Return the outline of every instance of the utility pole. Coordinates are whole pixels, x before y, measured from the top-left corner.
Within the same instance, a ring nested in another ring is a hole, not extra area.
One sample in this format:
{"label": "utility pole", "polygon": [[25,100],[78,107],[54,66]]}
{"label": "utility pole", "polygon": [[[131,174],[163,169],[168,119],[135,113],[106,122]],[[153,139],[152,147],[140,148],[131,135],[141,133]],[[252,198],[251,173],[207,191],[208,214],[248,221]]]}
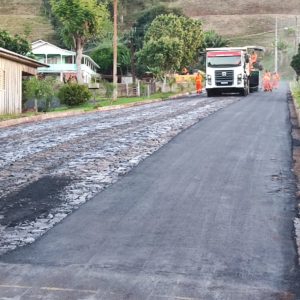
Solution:
{"label": "utility pole", "polygon": [[114,27],[113,46],[113,82],[114,88],[113,99],[114,101],[117,99],[118,95],[117,82],[118,84],[117,67],[117,62],[118,38],[118,1],[116,0],[114,0]]}
{"label": "utility pole", "polygon": [[298,50],[298,46],[300,42],[300,30],[299,25],[300,27],[298,20],[298,16],[296,16],[296,24],[295,39],[295,46],[296,50]]}
{"label": "utility pole", "polygon": [[295,28],[295,48],[297,51],[298,37],[298,18],[296,15],[295,20],[296,23]]}
{"label": "utility pole", "polygon": [[276,15],[275,35],[275,64],[274,68],[275,70],[273,71],[278,72],[278,19]]}

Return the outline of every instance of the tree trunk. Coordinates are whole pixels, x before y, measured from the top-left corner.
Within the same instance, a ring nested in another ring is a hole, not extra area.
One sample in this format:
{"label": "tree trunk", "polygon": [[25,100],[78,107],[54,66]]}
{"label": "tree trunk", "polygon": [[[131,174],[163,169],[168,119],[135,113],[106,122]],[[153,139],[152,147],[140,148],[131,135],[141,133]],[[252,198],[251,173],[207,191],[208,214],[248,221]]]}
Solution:
{"label": "tree trunk", "polygon": [[165,74],[163,79],[162,92],[164,93],[168,91],[166,91],[167,79],[167,78]]}
{"label": "tree trunk", "polygon": [[36,98],[34,100],[34,106],[35,112],[38,112],[38,102]]}
{"label": "tree trunk", "polygon": [[82,42],[80,38],[76,38],[76,57],[77,75],[77,80],[79,84],[83,84],[82,70],[81,68],[83,53],[83,47]]}
{"label": "tree trunk", "polygon": [[131,54],[131,71],[133,83],[135,86],[136,82],[136,67],[135,62],[136,64],[135,59],[135,50],[133,45],[131,42],[131,48],[130,46]]}

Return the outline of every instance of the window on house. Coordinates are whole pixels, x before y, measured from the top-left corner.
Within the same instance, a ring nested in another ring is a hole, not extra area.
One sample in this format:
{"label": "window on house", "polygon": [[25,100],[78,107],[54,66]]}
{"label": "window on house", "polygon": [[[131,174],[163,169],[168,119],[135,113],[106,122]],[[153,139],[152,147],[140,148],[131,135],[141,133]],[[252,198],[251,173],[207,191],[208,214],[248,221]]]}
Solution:
{"label": "window on house", "polygon": [[51,64],[56,64],[60,63],[60,58],[56,57],[48,57],[48,63]]}
{"label": "window on house", "polygon": [[5,90],[5,72],[4,70],[0,70],[0,90]]}
{"label": "window on house", "polygon": [[72,57],[70,56],[65,58],[65,62],[68,64],[72,64],[73,62]]}

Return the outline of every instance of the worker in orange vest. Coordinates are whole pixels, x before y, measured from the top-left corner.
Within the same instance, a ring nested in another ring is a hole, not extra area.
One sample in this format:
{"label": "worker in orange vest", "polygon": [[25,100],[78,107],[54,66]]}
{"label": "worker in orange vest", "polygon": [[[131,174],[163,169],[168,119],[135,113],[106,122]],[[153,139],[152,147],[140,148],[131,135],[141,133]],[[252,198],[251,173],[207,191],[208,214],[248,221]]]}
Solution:
{"label": "worker in orange vest", "polygon": [[251,54],[250,60],[251,70],[254,70],[254,64],[258,63],[257,62],[258,57],[255,51],[254,50]]}
{"label": "worker in orange vest", "polygon": [[274,89],[278,89],[279,88],[280,74],[279,76],[278,72],[274,72],[272,76],[273,87]]}
{"label": "worker in orange vest", "polygon": [[258,58],[257,54],[254,50],[251,55],[251,59],[252,63],[256,63],[257,62],[257,58]]}
{"label": "worker in orange vest", "polygon": [[195,79],[196,83],[196,88],[197,94],[203,93],[202,92],[202,82],[203,78],[200,72],[198,72]]}
{"label": "worker in orange vest", "polygon": [[271,73],[267,71],[266,71],[263,77],[263,85],[264,91],[272,91],[271,75]]}

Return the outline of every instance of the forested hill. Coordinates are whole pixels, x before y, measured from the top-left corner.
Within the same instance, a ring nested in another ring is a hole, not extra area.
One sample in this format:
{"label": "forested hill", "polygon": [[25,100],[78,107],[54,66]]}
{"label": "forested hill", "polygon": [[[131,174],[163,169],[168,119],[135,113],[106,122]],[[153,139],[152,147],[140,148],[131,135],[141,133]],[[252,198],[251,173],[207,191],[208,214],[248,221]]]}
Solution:
{"label": "forested hill", "polygon": [[[250,1],[238,0],[216,0],[212,1],[200,0],[119,0],[120,6],[120,14],[124,15],[125,22],[130,23],[134,20],[134,16],[140,11],[159,3],[167,5],[180,7],[189,16],[203,19],[205,27],[209,29],[215,29],[222,34],[229,35],[240,35],[265,31],[269,31],[274,22],[273,15],[290,15],[288,19],[295,20],[294,15],[300,15],[300,0],[294,0],[285,1],[279,0],[254,0]],[[53,39],[54,32],[49,20],[45,15],[45,4],[48,0],[0,0],[1,29],[7,29],[12,33],[23,33],[25,29],[32,30],[31,39]]]}

